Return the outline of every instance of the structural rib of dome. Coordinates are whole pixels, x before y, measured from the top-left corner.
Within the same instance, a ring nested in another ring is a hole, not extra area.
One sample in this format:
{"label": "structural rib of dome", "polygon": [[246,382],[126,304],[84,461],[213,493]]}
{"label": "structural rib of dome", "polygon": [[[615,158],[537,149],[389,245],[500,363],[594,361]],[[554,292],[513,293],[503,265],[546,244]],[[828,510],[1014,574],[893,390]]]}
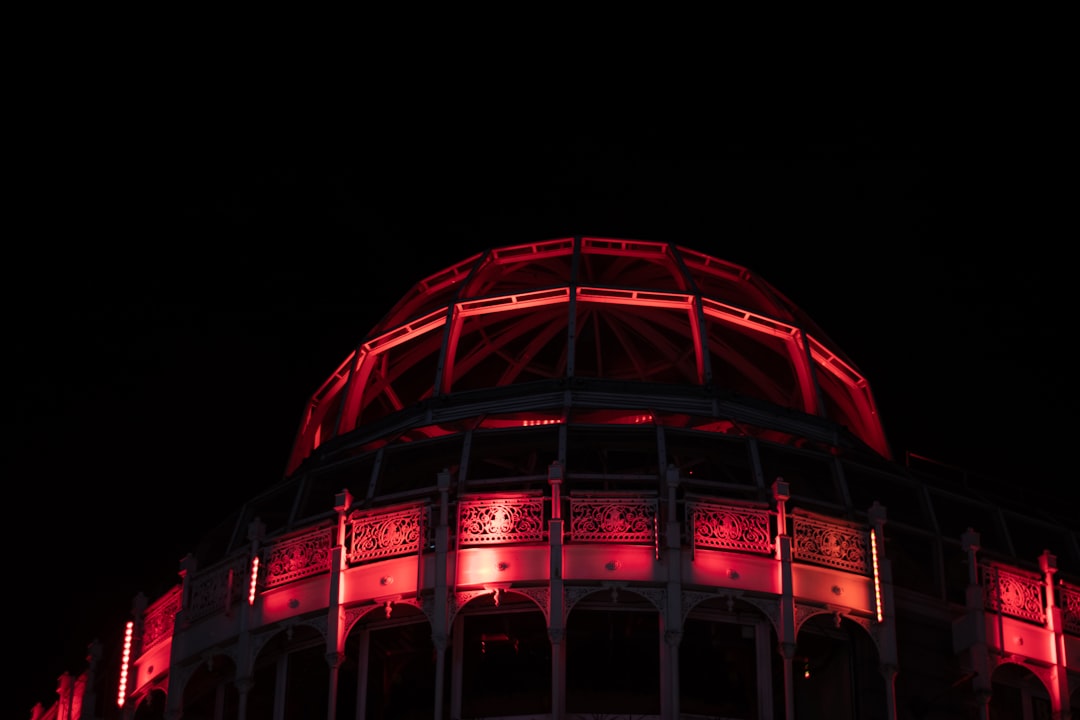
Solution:
{"label": "structural rib of dome", "polygon": [[887,459],[890,455],[867,380],[811,319],[774,287],[743,267],[668,243],[577,237],[490,249],[420,281],[364,338],[312,398],[304,414],[287,471],[291,473],[312,456],[351,442],[374,442],[421,424],[438,434],[438,424],[481,415],[519,413],[508,424],[558,423],[568,407],[600,406],[709,416],[842,444],[839,434]]}

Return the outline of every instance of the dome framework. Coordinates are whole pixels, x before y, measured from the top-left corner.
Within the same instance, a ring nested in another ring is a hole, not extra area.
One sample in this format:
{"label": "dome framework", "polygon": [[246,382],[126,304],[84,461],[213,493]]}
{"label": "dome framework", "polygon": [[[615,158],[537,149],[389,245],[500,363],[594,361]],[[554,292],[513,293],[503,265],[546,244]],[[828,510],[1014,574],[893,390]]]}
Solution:
{"label": "dome framework", "polygon": [[[640,241],[577,237],[492,249],[422,280],[372,329],[305,407],[285,480],[249,502],[182,563],[180,585],[156,600],[137,599],[122,698],[97,696],[105,718],[587,718],[600,714],[649,718],[896,718],[917,707],[941,717],[1022,718],[1071,710],[1080,682],[1080,586],[1058,567],[1080,567],[1075,530],[893,462],[866,378],[794,303],[748,270],[683,247]],[[1060,557],[1024,541],[1031,535],[1059,549]]]}

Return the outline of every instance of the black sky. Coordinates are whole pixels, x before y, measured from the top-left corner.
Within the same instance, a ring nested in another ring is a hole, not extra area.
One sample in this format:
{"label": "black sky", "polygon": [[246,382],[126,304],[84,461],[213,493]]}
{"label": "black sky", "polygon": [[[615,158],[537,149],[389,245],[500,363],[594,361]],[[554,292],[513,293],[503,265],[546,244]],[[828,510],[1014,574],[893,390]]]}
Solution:
{"label": "black sky", "polygon": [[286,94],[237,99],[219,85],[209,92],[153,93],[143,102],[91,102],[91,122],[48,117],[16,199],[28,220],[9,240],[6,298],[14,434],[5,456],[10,510],[8,602],[37,639],[26,660],[27,681],[12,694],[14,714],[51,701],[57,675],[79,670],[89,641],[117,642],[136,592],[155,597],[177,581],[179,562],[205,530],[255,492],[279,480],[305,401],[383,314],[415,281],[485,248],[574,235],[606,236],[677,243],[746,266],[803,307],[868,377],[896,455],[910,452],[1047,491],[1071,482],[1073,299],[1067,295],[1069,225],[1060,225],[1066,198],[1057,178],[1066,139],[1048,108],[1022,91],[970,96],[903,94],[840,106],[793,101],[763,109],[717,96],[685,106],[665,98],[662,110],[633,95],[618,103],[485,105],[483,112],[439,100],[388,113],[386,102],[360,102],[346,115]]}

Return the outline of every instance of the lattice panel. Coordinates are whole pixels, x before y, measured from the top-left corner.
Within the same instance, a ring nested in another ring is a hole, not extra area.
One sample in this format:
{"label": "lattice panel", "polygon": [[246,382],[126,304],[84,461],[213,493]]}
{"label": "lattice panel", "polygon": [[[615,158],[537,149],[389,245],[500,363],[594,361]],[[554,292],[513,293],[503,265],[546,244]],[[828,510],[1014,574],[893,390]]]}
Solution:
{"label": "lattice panel", "polygon": [[330,553],[332,545],[332,529],[324,528],[308,534],[277,543],[264,550],[264,571],[263,582],[265,587],[270,588],[330,570]]}
{"label": "lattice panel", "polygon": [[1065,586],[1061,586],[1060,591],[1060,605],[1062,609],[1063,627],[1063,631],[1076,635],[1080,635],[1080,589],[1077,589]]}
{"label": "lattice panel", "polygon": [[147,611],[144,620],[141,650],[145,652],[160,640],[171,636],[173,632],[177,613],[181,610],[182,596],[182,588],[178,586],[157,600]]}
{"label": "lattice panel", "polygon": [[768,510],[738,506],[731,506],[707,502],[688,502],[686,510],[692,530],[694,546],[701,547],[736,550],[767,554],[771,554],[772,550],[770,531],[770,519]]}
{"label": "lattice panel", "polygon": [[482,545],[516,542],[535,542],[543,540],[543,497],[509,497],[505,498],[491,498],[461,501],[459,505],[460,517],[458,539],[459,546]]}
{"label": "lattice panel", "polygon": [[231,605],[239,599],[242,588],[246,588],[246,555],[196,576],[192,580],[189,601],[189,618],[193,620],[224,609],[227,602]]}
{"label": "lattice panel", "polygon": [[1045,623],[1045,607],[1042,594],[1043,586],[1041,580],[1005,570],[996,566],[982,565],[983,577],[984,601],[988,609],[1004,613],[1011,616],[1033,621],[1041,624]]}
{"label": "lattice panel", "polygon": [[870,574],[869,540],[868,531],[841,524],[830,523],[796,515],[793,519],[793,529],[794,533],[793,558],[868,575]]}
{"label": "lattice panel", "polygon": [[657,509],[657,500],[650,498],[571,498],[570,505],[571,518],[570,535],[574,541],[643,543],[655,544],[655,520]]}
{"label": "lattice panel", "polygon": [[425,530],[425,508],[418,507],[404,510],[378,514],[368,514],[355,512],[349,516],[347,528],[347,562],[351,565],[394,556],[420,552]]}

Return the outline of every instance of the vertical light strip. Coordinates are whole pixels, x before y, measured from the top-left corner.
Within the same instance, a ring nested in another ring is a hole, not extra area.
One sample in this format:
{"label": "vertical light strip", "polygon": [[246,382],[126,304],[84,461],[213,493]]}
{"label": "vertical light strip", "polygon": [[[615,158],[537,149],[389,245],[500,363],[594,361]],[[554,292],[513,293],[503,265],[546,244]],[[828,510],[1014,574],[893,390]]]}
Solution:
{"label": "vertical light strip", "polygon": [[250,580],[249,595],[249,605],[253,605],[255,601],[259,562],[259,557],[256,555],[252,560],[252,564]]}
{"label": "vertical light strip", "polygon": [[873,575],[874,584],[875,600],[876,618],[879,623],[883,622],[883,616],[879,568],[876,529],[871,529],[870,533]]}
{"label": "vertical light strip", "polygon": [[126,625],[121,665],[120,678],[117,700],[117,705],[122,708],[126,699],[126,691],[134,624],[133,621],[128,621]]}

